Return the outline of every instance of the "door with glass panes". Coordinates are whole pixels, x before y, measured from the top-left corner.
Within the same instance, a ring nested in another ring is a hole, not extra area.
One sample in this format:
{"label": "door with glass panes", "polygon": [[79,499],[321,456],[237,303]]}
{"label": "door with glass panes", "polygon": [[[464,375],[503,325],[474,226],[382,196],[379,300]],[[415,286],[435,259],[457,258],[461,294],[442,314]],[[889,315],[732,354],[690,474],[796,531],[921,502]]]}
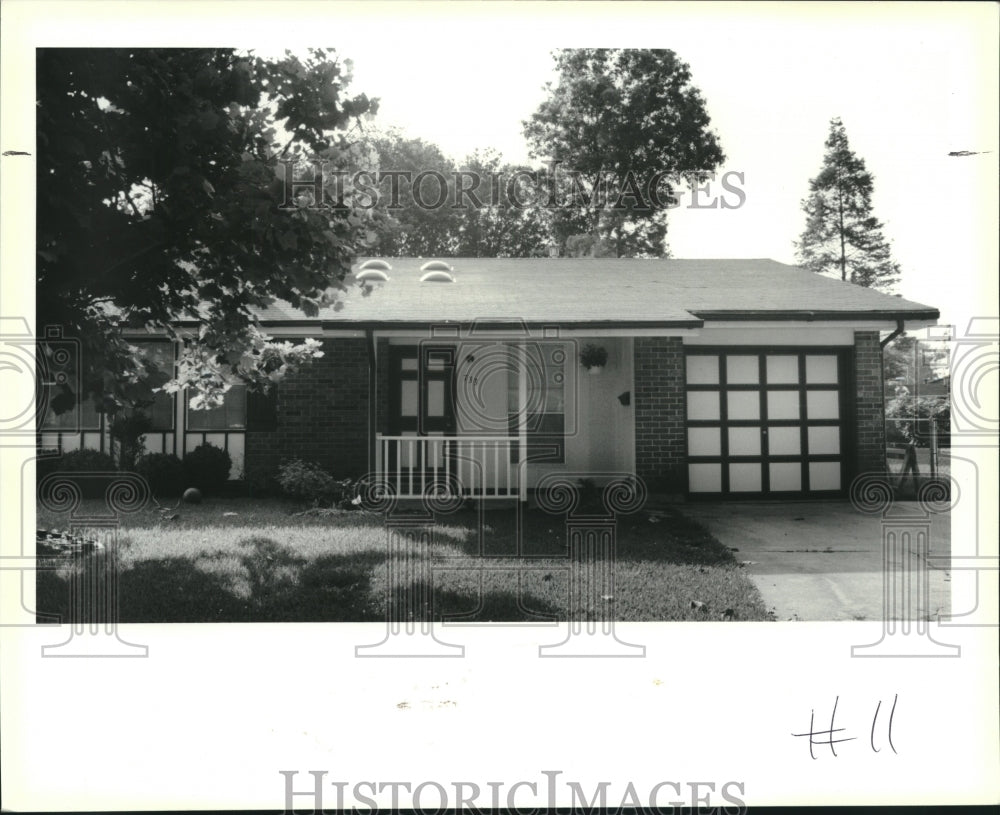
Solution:
{"label": "door with glass panes", "polygon": [[[454,406],[454,386],[455,346],[422,344],[409,346],[389,346],[389,387],[387,431],[389,436],[453,436],[455,429]],[[418,444],[414,442],[389,445],[387,465],[390,471],[419,472],[442,466],[442,462],[429,460],[434,456],[440,457],[444,449],[441,445]]]}
{"label": "door with glass panes", "polygon": [[847,356],[841,349],[703,349],[691,349],[686,356],[686,396],[689,493],[696,495],[741,495],[840,494],[846,487],[845,435]]}

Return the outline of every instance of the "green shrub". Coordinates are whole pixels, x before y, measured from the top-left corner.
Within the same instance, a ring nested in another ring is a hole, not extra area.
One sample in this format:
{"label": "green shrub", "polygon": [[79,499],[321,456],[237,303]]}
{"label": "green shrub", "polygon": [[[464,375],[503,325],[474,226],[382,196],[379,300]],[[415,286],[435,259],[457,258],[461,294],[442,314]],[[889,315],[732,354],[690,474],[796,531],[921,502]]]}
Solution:
{"label": "green shrub", "polygon": [[37,473],[39,478],[54,472],[83,472],[96,471],[101,472],[118,471],[118,466],[110,455],[96,450],[86,449],[81,449],[68,452],[57,458],[40,459],[37,466]]}
{"label": "green shrub", "polygon": [[[87,448],[68,452],[59,457],[38,460],[36,468],[36,477],[39,482],[46,476],[55,473],[81,474],[89,472],[115,472],[119,469],[111,455]],[[80,487],[83,498],[103,497],[105,485],[92,479],[82,478],[70,478]]]}
{"label": "green shrub", "polygon": [[180,494],[185,487],[185,474],[184,467],[181,461],[176,455],[159,453],[148,453],[139,457],[136,463],[136,472],[148,481],[153,496],[175,496]]}
{"label": "green shrub", "polygon": [[282,463],[279,468],[277,480],[284,494],[294,499],[315,502],[334,497],[335,485],[334,478],[317,463],[296,458]]}
{"label": "green shrub", "polygon": [[185,486],[198,488],[205,494],[219,494],[228,480],[232,464],[230,456],[226,451],[211,444],[203,444],[186,454],[183,460],[184,480]]}
{"label": "green shrub", "polygon": [[904,391],[888,401],[886,405],[886,426],[887,440],[889,444],[904,445],[913,444],[919,447],[929,447],[931,434],[931,418],[937,422],[937,437],[939,447],[949,447],[951,425],[950,398],[942,395],[915,397]]}

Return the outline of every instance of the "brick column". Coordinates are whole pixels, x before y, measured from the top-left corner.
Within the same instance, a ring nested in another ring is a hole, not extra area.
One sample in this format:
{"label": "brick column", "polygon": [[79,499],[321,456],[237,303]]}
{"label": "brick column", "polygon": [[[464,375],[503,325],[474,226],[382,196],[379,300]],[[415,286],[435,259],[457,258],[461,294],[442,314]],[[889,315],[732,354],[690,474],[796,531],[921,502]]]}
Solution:
{"label": "brick column", "polygon": [[684,375],[684,353],[682,339],[678,337],[637,337],[634,344],[635,461],[637,475],[645,481],[650,492],[671,493],[685,492],[687,488]]}
{"label": "brick column", "polygon": [[854,332],[855,412],[856,469],[858,473],[886,471],[886,457],[883,370],[883,360],[878,331]]}

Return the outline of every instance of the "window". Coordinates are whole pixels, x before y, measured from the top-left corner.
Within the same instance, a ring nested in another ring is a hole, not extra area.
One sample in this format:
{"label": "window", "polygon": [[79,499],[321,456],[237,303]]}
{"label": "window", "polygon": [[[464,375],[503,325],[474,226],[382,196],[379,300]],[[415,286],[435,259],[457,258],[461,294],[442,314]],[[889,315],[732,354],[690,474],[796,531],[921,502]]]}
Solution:
{"label": "window", "polygon": [[189,393],[187,408],[187,430],[200,432],[211,431],[242,430],[246,429],[247,405],[247,390],[245,385],[238,384],[232,386],[225,396],[222,406],[207,409],[193,410],[190,405],[190,400],[194,397],[195,393]]}
{"label": "window", "polygon": [[137,401],[145,403],[142,408],[151,419],[151,431],[169,431],[174,429],[174,399],[172,394],[154,390],[173,377],[174,365],[174,347],[172,342],[147,342],[137,344],[144,352],[148,361],[155,366],[155,371],[143,385],[144,393],[139,395]]}
{"label": "window", "polygon": [[[60,370],[50,372],[48,377],[51,381],[42,382],[39,398],[45,400],[46,410],[40,424],[40,429],[45,430],[75,433],[85,430],[101,430],[101,418],[91,397],[81,398],[80,394],[74,393],[79,381],[79,365],[75,353],[70,352],[67,359],[54,363]],[[70,395],[76,400],[73,407],[57,414],[51,405],[58,400],[63,402]],[[38,375],[45,376],[40,366]]]}

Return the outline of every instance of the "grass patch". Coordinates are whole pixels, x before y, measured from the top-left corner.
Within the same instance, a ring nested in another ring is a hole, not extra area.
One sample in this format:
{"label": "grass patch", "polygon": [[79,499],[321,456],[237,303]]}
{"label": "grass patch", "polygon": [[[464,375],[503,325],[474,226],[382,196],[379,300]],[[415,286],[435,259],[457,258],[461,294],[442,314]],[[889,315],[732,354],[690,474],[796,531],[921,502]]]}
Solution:
{"label": "grass patch", "polygon": [[[468,507],[423,524],[414,512],[395,536],[388,535],[383,517],[364,513],[301,514],[301,508],[285,501],[233,498],[161,511],[154,507],[123,517],[117,543],[119,622],[357,622],[420,619],[477,622],[499,622],[613,618],[621,621],[764,620],[769,618],[759,593],[728,550],[697,524],[673,510],[619,517],[613,587],[599,579],[607,564],[571,563],[565,518],[530,509]],[[104,554],[51,561],[58,568],[38,571],[38,614],[56,614],[68,620],[70,581],[103,573]],[[596,589],[583,596],[571,595],[572,569],[585,569],[594,576]],[[65,529],[67,518],[39,510],[38,528]],[[390,539],[410,553],[403,561],[389,557]]]}

